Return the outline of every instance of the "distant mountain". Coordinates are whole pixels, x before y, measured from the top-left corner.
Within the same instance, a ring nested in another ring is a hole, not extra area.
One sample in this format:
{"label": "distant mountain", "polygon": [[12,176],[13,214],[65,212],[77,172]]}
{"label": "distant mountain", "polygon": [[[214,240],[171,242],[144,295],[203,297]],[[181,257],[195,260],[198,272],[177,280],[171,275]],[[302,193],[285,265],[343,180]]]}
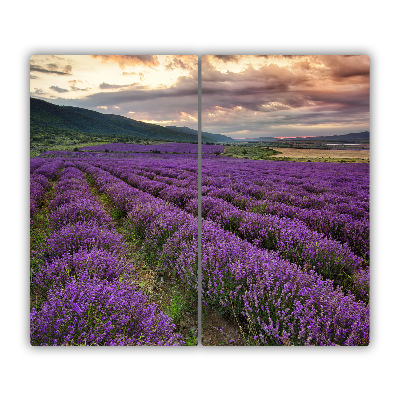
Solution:
{"label": "distant mountain", "polygon": [[104,139],[116,139],[120,140],[134,139],[191,142],[197,142],[197,138],[185,132],[169,129],[159,125],[146,123],[117,115],[109,114],[103,114],[98,112],[76,107],[66,106],[58,106],[42,100],[30,98],[30,117],[31,141],[36,142],[40,142],[44,140],[57,141],[62,137],[68,139],[79,139],[83,140]]}
{"label": "distant mountain", "polygon": [[243,142],[249,142],[260,141],[264,142],[277,141],[295,141],[326,140],[333,141],[331,140],[342,141],[367,140],[371,139],[370,138],[370,131],[363,131],[365,132],[351,133],[341,135],[321,136],[311,137],[307,137],[303,138],[301,137],[280,139],[273,137],[264,137],[252,138],[236,139],[236,141]]}
{"label": "distant mountain", "polygon": [[273,137],[259,137],[257,138],[250,138],[240,139],[236,139],[236,141],[248,142],[249,141],[260,141],[264,142],[271,141],[278,141],[278,139]]}
{"label": "distant mountain", "polygon": [[370,132],[368,131],[363,131],[365,132],[351,133],[343,135],[336,135],[333,137],[337,138],[355,140],[370,140]]}
{"label": "distant mountain", "polygon": [[[214,142],[214,143],[218,142],[225,143],[231,142],[235,142],[236,140],[230,137],[220,134],[214,134],[202,131],[202,141],[210,143],[210,142]],[[198,136],[198,131],[187,127],[186,127],[167,126],[167,128],[178,131],[187,133],[193,135]]]}
{"label": "distant mountain", "polygon": [[350,133],[342,135],[320,136],[304,138],[300,138],[282,139],[283,140],[326,140],[333,141],[331,140],[340,141],[344,141],[365,140],[370,140],[370,132],[368,131],[363,131],[365,132],[351,133]]}

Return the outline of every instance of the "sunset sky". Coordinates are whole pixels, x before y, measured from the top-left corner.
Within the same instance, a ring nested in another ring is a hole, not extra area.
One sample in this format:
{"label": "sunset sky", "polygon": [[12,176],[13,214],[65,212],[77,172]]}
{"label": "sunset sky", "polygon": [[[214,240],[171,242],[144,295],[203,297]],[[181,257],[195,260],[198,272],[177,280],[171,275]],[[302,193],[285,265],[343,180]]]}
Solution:
{"label": "sunset sky", "polygon": [[223,56],[202,56],[202,129],[208,132],[225,134],[234,138],[248,138],[264,136],[285,137],[312,136],[342,134],[369,130],[369,56],[336,56],[332,55],[292,56],[255,56],[225,55]]}
{"label": "sunset sky", "polygon": [[58,105],[66,105],[80,107],[105,113],[116,114],[142,121],[163,125],[187,126],[197,130],[198,94],[198,57],[191,55],[169,55],[165,56],[145,55],[33,55],[30,61],[30,95]]}
{"label": "sunset sky", "polygon": [[[330,55],[294,56],[268,56],[214,55],[202,57],[202,129],[208,132],[225,134],[234,138],[249,138],[263,136],[288,137],[343,134],[369,130],[369,56],[334,56]],[[197,82],[197,56],[189,55],[65,55],[35,55],[30,58],[30,95],[60,105],[70,105],[107,113],[116,114],[142,121],[165,125],[187,126],[197,130],[198,93]]]}

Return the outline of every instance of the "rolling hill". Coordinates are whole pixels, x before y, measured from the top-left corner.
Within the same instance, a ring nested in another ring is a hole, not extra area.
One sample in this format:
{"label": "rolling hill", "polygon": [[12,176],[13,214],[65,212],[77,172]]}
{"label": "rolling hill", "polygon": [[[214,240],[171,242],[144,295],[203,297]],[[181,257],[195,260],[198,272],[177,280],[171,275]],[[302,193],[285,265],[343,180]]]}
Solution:
{"label": "rolling hill", "polygon": [[[227,143],[236,142],[236,140],[230,137],[220,134],[214,134],[207,132],[202,131],[202,141],[206,143],[214,142],[215,144],[216,142],[223,143]],[[193,135],[197,137],[198,133],[198,131],[187,127],[167,126],[167,128],[178,131],[187,133]]]}
{"label": "rolling hill", "polygon": [[30,123],[31,143],[59,143],[63,141],[73,140],[78,141],[107,140],[111,139],[124,141],[133,139],[152,140],[157,140],[175,142],[197,142],[197,137],[182,131],[174,130],[159,125],[146,123],[117,115],[109,114],[103,114],[98,112],[76,107],[55,105],[40,99],[30,98]]}

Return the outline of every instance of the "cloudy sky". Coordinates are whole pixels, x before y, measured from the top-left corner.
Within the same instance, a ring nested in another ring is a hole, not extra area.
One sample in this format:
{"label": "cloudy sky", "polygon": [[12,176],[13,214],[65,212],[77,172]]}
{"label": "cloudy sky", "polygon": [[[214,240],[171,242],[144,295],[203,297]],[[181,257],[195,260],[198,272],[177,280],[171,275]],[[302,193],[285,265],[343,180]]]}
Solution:
{"label": "cloudy sky", "polygon": [[312,136],[342,134],[369,130],[369,56],[252,56],[202,56],[202,129],[209,132],[225,134],[234,138],[248,138],[264,136],[285,137]]}
{"label": "cloudy sky", "polygon": [[67,105],[85,108],[105,113],[116,114],[142,121],[165,125],[187,126],[197,130],[198,94],[198,57],[191,55],[170,55],[164,56],[144,55],[33,55],[30,61],[30,95],[58,105]]}
{"label": "cloudy sky", "polygon": [[[365,56],[266,56],[214,55],[202,57],[202,127],[204,131],[225,134],[234,138],[245,138],[264,136],[287,137],[329,135],[369,130],[369,58]],[[30,78],[31,96],[46,100],[55,104],[81,107],[105,113],[116,114],[142,121],[165,125],[187,126],[197,130],[198,91],[197,86],[197,56],[189,55],[180,56],[172,55],[37,55],[31,57]]]}

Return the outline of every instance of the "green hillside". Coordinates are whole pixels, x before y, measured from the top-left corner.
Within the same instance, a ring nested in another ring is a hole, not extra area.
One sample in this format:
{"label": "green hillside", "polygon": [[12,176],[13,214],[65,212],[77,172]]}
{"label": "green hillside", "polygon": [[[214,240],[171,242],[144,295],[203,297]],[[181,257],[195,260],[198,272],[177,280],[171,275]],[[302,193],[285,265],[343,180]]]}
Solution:
{"label": "green hillside", "polygon": [[[214,134],[207,132],[202,131],[202,142],[205,143],[225,143],[236,142],[236,140],[224,135],[220,134]],[[187,127],[167,126],[167,128],[178,131],[186,133],[197,136],[198,135],[198,131]]]}
{"label": "green hillside", "polygon": [[91,141],[139,141],[143,140],[158,141],[181,142],[197,142],[197,137],[186,133],[173,130],[168,128],[153,124],[145,123],[121,116],[109,114],[103,114],[98,112],[71,106],[58,106],[39,99],[30,98],[30,131],[31,149],[40,146],[52,146],[54,145],[79,143]]}

